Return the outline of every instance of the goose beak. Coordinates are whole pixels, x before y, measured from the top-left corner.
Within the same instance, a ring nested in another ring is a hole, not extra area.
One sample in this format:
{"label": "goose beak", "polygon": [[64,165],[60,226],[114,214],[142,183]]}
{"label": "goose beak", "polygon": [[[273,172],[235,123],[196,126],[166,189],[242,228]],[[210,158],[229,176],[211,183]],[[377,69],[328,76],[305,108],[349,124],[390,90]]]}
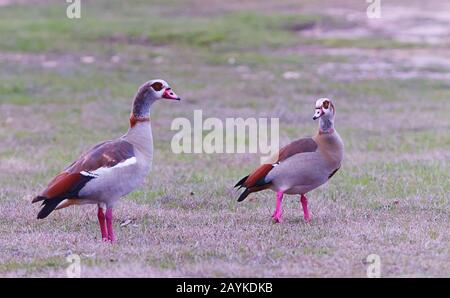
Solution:
{"label": "goose beak", "polygon": [[323,108],[316,108],[315,115],[314,113],[313,120],[315,120],[321,117],[324,113],[322,109]]}
{"label": "goose beak", "polygon": [[162,98],[174,100],[181,100],[181,99],[178,95],[173,92],[171,88],[166,88],[162,96]]}

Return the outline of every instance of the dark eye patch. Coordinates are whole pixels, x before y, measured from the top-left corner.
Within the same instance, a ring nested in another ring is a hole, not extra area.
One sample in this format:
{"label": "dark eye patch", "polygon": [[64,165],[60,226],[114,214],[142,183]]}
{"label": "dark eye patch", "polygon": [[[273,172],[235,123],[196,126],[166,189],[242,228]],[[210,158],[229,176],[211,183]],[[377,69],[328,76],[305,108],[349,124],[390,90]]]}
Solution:
{"label": "dark eye patch", "polygon": [[156,82],[151,85],[151,86],[155,91],[159,91],[162,90],[163,86],[164,85],[160,82]]}
{"label": "dark eye patch", "polygon": [[323,102],[323,108],[328,109],[329,107],[329,100],[328,102],[327,100]]}

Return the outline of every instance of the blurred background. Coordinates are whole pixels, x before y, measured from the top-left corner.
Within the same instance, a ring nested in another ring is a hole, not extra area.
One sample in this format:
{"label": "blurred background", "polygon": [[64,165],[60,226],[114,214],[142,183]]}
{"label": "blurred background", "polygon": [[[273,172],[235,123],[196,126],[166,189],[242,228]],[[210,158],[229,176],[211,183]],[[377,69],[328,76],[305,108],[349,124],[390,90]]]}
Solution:
{"label": "blurred background", "polygon": [[[366,276],[366,255],[380,254],[384,276],[449,276],[450,116],[450,3],[445,1],[381,0],[379,18],[368,18],[366,1],[248,0],[81,1],[81,18],[68,19],[66,12],[69,2],[42,0],[0,0],[0,247],[0,275],[5,276],[62,276],[67,265],[65,254],[72,252],[82,255],[83,276]],[[312,224],[305,224],[301,219],[298,198],[286,200],[283,225],[271,225],[270,215],[275,203],[272,192],[259,193],[238,206],[230,186],[260,162],[257,154],[213,155],[173,154],[170,148],[172,120],[176,117],[193,118],[193,109],[203,109],[203,117],[279,117],[281,144],[315,133],[317,124],[311,121],[315,100],[321,97],[333,98],[337,110],[336,127],[345,142],[346,156],[343,168],[328,185],[311,193]],[[98,232],[94,208],[90,206],[61,210],[42,222],[35,219],[38,207],[29,203],[30,197],[40,191],[51,178],[91,145],[126,132],[132,98],[141,83],[154,78],[164,78],[184,100],[180,103],[159,102],[153,107],[152,120],[156,150],[153,172],[143,188],[124,199],[117,212],[118,244],[110,247],[91,237]]]}

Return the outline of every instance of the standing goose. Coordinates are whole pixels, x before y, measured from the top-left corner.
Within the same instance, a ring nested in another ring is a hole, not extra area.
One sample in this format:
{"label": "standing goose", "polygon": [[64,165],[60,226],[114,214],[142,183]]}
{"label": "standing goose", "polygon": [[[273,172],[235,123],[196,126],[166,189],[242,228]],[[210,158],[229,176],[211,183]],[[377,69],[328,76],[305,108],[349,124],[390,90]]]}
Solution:
{"label": "standing goose", "polygon": [[114,241],[114,236],[112,222],[112,209],[118,199],[136,189],[144,180],[151,168],[153,153],[153,144],[150,120],[150,107],[157,100],[162,98],[174,100],[181,100],[164,80],[153,80],[147,82],[140,87],[134,98],[130,119],[130,128],[126,134],[118,138],[106,141],[96,145],[83,154],[63,171],[50,181],[46,189],[32,200],[32,203],[42,201],[42,207],[37,216],[38,220],[45,218],[54,210],[61,209],[71,205],[88,204],[98,204],[98,219],[103,241]]}
{"label": "standing goose", "polygon": [[249,175],[241,179],[234,187],[242,187],[245,189],[238,199],[239,202],[244,200],[250,193],[257,192],[266,189],[271,189],[277,193],[276,208],[272,216],[274,222],[281,222],[282,214],[281,205],[284,194],[299,194],[305,221],[309,221],[310,217],[308,209],[307,200],[305,194],[325,183],[339,170],[343,158],[344,148],[343,143],[338,133],[334,128],[335,108],[331,100],[326,98],[321,98],[316,101],[315,110],[313,120],[319,119],[319,132],[313,137],[303,138],[295,141],[282,148],[275,157],[271,159],[270,163],[263,164],[257,168]]}

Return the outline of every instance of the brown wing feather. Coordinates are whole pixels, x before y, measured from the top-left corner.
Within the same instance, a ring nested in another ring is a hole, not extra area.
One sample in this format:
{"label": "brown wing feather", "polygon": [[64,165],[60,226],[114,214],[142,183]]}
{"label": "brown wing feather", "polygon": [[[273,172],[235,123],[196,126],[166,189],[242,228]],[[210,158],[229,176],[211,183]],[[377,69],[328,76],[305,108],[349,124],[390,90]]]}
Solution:
{"label": "brown wing feather", "polygon": [[249,188],[254,186],[262,179],[272,170],[273,166],[272,164],[263,164],[254,170],[249,176],[243,184],[243,186]]}
{"label": "brown wing feather", "polygon": [[[302,138],[291,143],[283,147],[279,151],[272,160],[276,163],[280,162],[296,154],[307,152],[313,152],[317,150],[317,145],[315,141],[311,138]],[[273,168],[273,164],[263,164],[254,170],[243,183],[242,185],[248,188],[256,185],[256,183],[261,181]]]}
{"label": "brown wing feather", "polygon": [[131,144],[123,140],[118,139],[101,143],[93,147],[85,153],[76,161],[71,164],[62,172],[52,179],[45,190],[38,196],[33,199],[32,203],[48,199],[57,198],[70,190],[72,191],[78,191],[85,185],[79,185],[79,190],[73,189],[76,184],[80,182],[83,177],[80,173],[84,171],[88,172],[93,171],[101,167],[112,167],[122,161],[134,156],[134,150]]}
{"label": "brown wing feather", "polygon": [[59,174],[49,183],[49,184],[47,188],[45,189],[41,195],[42,196],[48,198],[56,197],[57,196],[63,193],[69,189],[71,185],[75,184],[79,179],[80,174],[78,173],[71,173],[63,172]]}
{"label": "brown wing feather", "polygon": [[112,167],[124,160],[125,160],[134,156],[134,152],[133,145],[123,140],[115,140],[111,141],[108,141],[95,146],[84,154],[75,162],[64,171],[71,173],[79,173],[82,171],[93,171],[101,167]]}
{"label": "brown wing feather", "polygon": [[280,149],[278,153],[269,160],[273,163],[266,163],[261,165],[257,168],[246,178],[241,179],[235,186],[245,187],[245,191],[241,195],[237,201],[241,201],[245,199],[250,193],[255,192],[266,189],[270,187],[270,182],[265,181],[265,178],[269,172],[273,169],[275,164],[287,159],[292,156],[296,154],[307,152],[312,152],[316,151],[318,146],[315,141],[311,138],[302,138],[291,143]]}
{"label": "brown wing feather", "polygon": [[313,152],[317,150],[317,143],[312,139],[314,138],[302,138],[291,143],[282,148],[279,152],[277,162],[283,161],[284,160],[296,154],[301,153],[309,152]]}

